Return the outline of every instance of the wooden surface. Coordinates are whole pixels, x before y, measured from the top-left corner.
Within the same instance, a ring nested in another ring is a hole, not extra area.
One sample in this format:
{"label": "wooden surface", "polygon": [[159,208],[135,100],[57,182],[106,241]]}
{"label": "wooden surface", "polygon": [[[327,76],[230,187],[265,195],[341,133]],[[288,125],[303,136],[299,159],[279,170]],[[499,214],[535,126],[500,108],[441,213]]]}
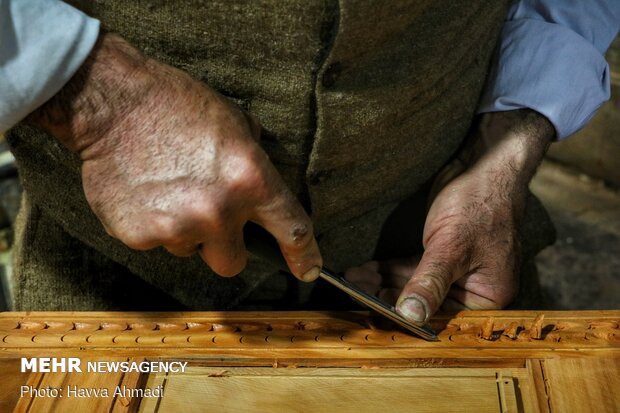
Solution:
{"label": "wooden surface", "polygon": [[[198,412],[216,410],[220,412],[305,411],[371,412],[388,409],[392,412],[418,411],[535,412],[618,412],[620,381],[620,311],[570,312],[467,312],[434,318],[430,323],[438,333],[440,342],[428,342],[398,330],[394,326],[363,313],[286,312],[234,313],[0,313],[0,411],[37,412],[41,411]],[[20,357],[78,357],[82,360],[188,361],[186,373],[19,373]],[[18,397],[19,387],[25,383],[40,388],[74,385],[89,388],[114,388],[119,385],[140,389],[165,388],[161,397],[101,397],[79,398]]]}
{"label": "wooden surface", "polygon": [[[140,412],[168,411],[173,412],[206,412],[215,411],[223,413],[252,412],[325,412],[351,413],[388,411],[396,413],[413,411],[421,413],[448,412],[462,412],[493,413],[498,412],[498,405],[509,411],[517,411],[516,388],[512,377],[513,372],[508,369],[476,368],[469,369],[455,368],[378,369],[340,368],[275,369],[264,367],[218,369],[205,367],[192,367],[186,375],[169,378],[165,387],[165,397],[157,407],[158,400],[148,399],[141,406]],[[146,386],[155,387],[164,381],[162,375],[155,375]],[[498,394],[498,387],[502,388],[502,398]]]}
{"label": "wooden surface", "polygon": [[[552,411],[557,412],[573,411],[578,412],[598,411],[613,412],[620,412],[620,359],[614,359],[570,359],[566,360],[552,359],[543,361],[543,368],[548,381],[547,385]],[[593,411],[592,400],[598,401],[596,407]]]}

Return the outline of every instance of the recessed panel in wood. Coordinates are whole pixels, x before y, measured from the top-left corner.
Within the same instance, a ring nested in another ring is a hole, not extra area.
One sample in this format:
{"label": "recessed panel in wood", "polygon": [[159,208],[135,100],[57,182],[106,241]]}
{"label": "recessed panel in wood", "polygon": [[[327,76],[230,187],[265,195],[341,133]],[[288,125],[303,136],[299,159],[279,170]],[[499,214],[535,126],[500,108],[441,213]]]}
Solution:
{"label": "recessed panel in wood", "polygon": [[223,368],[191,367],[184,375],[151,375],[145,388],[154,388],[164,384],[164,396],[160,399],[143,399],[139,412],[216,412],[220,413],[257,412],[333,412],[344,413],[384,412],[399,413],[444,411],[490,413],[518,411],[517,393],[511,372],[494,369],[427,369],[299,368]]}

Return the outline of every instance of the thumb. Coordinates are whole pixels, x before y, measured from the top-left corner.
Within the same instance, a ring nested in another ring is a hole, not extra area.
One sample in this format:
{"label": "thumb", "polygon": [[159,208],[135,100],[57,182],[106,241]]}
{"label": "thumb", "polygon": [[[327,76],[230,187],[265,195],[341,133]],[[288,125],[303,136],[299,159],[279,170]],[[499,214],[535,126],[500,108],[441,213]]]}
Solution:
{"label": "thumb", "polygon": [[445,248],[440,249],[435,248],[426,250],[420,262],[413,275],[403,289],[396,304],[396,311],[405,318],[417,322],[424,322],[438,310],[446,296],[452,283],[459,278],[457,273],[459,265],[457,264],[460,260],[455,253],[446,254]]}

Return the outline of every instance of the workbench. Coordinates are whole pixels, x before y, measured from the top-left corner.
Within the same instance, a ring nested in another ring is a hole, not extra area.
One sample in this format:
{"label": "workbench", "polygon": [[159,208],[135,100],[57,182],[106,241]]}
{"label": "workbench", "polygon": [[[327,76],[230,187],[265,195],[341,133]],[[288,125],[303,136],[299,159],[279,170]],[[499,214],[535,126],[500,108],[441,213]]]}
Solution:
{"label": "workbench", "polygon": [[[0,313],[0,412],[336,412],[340,413],[395,412],[620,412],[620,311],[546,312],[508,311],[473,311],[434,317],[429,323],[438,332],[439,342],[428,342],[398,329],[393,325],[366,312],[213,312],[145,313],[63,312]],[[56,364],[72,359],[81,362],[82,372],[36,370],[36,361],[56,357]],[[150,371],[85,371],[85,367],[99,362],[154,366]],[[161,366],[173,362],[178,371],[162,371]],[[62,397],[48,396],[52,389],[60,389]],[[37,371],[20,372],[25,366]],[[124,390],[141,389],[132,393]]]}

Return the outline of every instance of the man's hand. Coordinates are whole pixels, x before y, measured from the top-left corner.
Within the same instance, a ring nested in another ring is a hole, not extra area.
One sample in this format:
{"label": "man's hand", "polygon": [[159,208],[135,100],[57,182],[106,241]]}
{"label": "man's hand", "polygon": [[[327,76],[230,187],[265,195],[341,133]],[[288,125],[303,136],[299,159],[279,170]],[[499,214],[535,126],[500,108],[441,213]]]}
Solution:
{"label": "man's hand", "polygon": [[46,129],[70,149],[79,153],[83,161],[82,176],[86,198],[108,233],[134,249],[145,250],[161,246],[177,256],[189,256],[197,251],[214,271],[223,276],[237,275],[246,266],[247,255],[243,240],[242,228],[247,221],[257,222],[275,236],[293,274],[304,281],[315,280],[322,262],[309,217],[285,184],[258,143],[260,127],[254,118],[245,113],[211,88],[191,78],[184,72],[146,58],[117,35],[103,34],[86,62],[70,82],[53,98],[29,117],[29,121]]}
{"label": "man's hand", "polygon": [[476,132],[457,160],[447,166],[437,178],[431,191],[432,202],[426,220],[423,237],[424,253],[420,260],[416,257],[379,262],[371,262],[347,271],[346,278],[387,300],[396,300],[396,310],[407,319],[424,322],[442,306],[447,310],[468,309],[499,309],[510,303],[518,290],[518,232],[524,211],[528,185],[555,131],[545,118],[532,111],[520,111],[484,114]]}

